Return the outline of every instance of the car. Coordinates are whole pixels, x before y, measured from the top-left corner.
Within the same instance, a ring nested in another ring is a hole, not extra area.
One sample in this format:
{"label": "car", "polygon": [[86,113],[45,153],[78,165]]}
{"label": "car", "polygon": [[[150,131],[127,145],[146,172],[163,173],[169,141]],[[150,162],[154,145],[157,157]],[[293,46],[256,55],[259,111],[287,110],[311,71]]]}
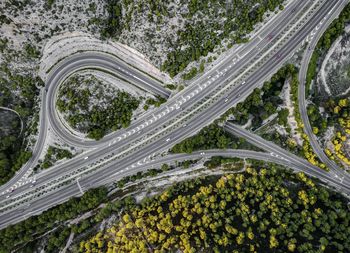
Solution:
{"label": "car", "polygon": [[88,159],[88,157],[87,155],[84,159],[84,160]]}
{"label": "car", "polygon": [[187,125],[188,124],[184,124],[183,127],[186,127]]}
{"label": "car", "polygon": [[228,98],[226,97],[224,101],[226,104],[228,102]]}
{"label": "car", "polygon": [[247,82],[243,81],[242,84],[243,85]]}
{"label": "car", "polygon": [[7,199],[11,196],[9,195],[7,195],[6,198]]}
{"label": "car", "polygon": [[169,142],[170,140],[170,138],[166,139],[166,142]]}
{"label": "car", "polygon": [[201,152],[200,155],[205,155],[205,152]]}

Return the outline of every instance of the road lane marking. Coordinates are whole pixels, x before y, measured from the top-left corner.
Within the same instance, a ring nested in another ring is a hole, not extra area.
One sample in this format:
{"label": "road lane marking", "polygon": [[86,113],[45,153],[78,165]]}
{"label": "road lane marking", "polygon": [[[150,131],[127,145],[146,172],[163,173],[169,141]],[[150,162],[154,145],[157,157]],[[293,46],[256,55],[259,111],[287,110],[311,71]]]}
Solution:
{"label": "road lane marking", "polygon": [[84,195],[84,191],[83,191],[81,186],[79,182],[79,176],[77,179],[76,177],[76,181],[79,189],[82,195],[83,193]]}

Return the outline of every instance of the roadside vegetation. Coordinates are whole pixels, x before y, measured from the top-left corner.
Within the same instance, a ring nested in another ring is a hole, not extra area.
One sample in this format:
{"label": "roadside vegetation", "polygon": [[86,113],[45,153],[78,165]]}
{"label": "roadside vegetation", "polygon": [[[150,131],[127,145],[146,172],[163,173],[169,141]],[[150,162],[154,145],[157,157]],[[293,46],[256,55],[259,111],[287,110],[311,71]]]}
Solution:
{"label": "roadside vegetation", "polygon": [[160,96],[156,96],[155,98],[149,98],[145,101],[145,105],[144,105],[143,109],[147,111],[150,107],[150,106],[159,107],[161,107],[159,106],[167,101],[165,98],[164,98]]}
{"label": "roadside vegetation", "polygon": [[41,166],[42,169],[46,169],[50,167],[57,161],[67,158],[69,159],[73,157],[73,155],[69,150],[65,149],[58,148],[53,146],[49,146],[49,147],[42,163]]}
{"label": "roadside vegetation", "polygon": [[[246,1],[240,0],[234,2],[219,0],[186,1],[182,0],[175,4],[173,0],[161,1],[141,1],[137,0],[127,1],[107,0],[108,18],[99,22],[102,26],[101,36],[115,38],[128,41],[135,46],[152,58],[149,49],[155,54],[160,53],[166,57],[154,57],[157,64],[172,77],[183,71],[191,62],[198,61],[202,56],[206,56],[210,53],[225,40],[228,48],[235,44],[247,41],[247,34],[254,30],[254,25],[263,21],[264,14],[269,11],[277,11],[277,8],[282,9],[283,0],[250,0]],[[190,79],[199,72],[204,71],[204,62],[198,68],[193,66],[183,78]],[[138,43],[130,39],[137,38],[136,33],[141,33],[141,37],[148,37]],[[137,23],[144,23],[144,31],[139,31]]]}
{"label": "roadside vegetation", "polygon": [[349,231],[347,227],[350,218],[345,199],[323,187],[319,186],[302,173],[293,174],[288,171],[278,169],[273,166],[269,168],[247,168],[246,172],[237,174],[227,174],[219,178],[210,177],[193,180],[174,185],[156,197],[144,201],[140,204],[119,214],[120,219],[111,226],[97,233],[86,240],[79,244],[80,252],[150,252],[169,252],[179,250],[183,252],[196,252],[201,251],[220,252],[346,252],[350,246]]}
{"label": "roadside vegetation", "polygon": [[105,87],[104,84],[92,76],[86,77],[76,75],[72,77],[61,86],[58,94],[57,109],[63,114],[65,119],[72,128],[78,130],[79,132],[86,133],[88,137],[96,140],[101,139],[104,135],[122,128],[128,127],[132,119],[133,111],[137,109],[139,105],[139,100],[128,93],[111,87]]}
{"label": "roadside vegetation", "polygon": [[[211,157],[211,159],[205,162],[204,165],[210,169],[216,168],[219,167],[224,170],[226,171],[228,170],[232,172],[233,171],[237,171],[241,170],[245,168],[246,161],[241,160],[240,158],[229,157],[217,156],[213,156],[215,157]],[[254,161],[255,163],[257,162],[255,161]],[[263,160],[262,163],[264,163]]]}
{"label": "roadside vegetation", "polygon": [[331,140],[326,147],[325,152],[330,158],[349,171],[350,165],[350,154],[348,150],[349,149],[350,127],[350,102],[348,98],[336,98],[334,99],[330,99],[327,101],[325,109],[328,116],[327,120],[327,124],[329,127],[332,126],[334,127],[334,135]]}
{"label": "roadside vegetation", "polygon": [[228,110],[222,117],[222,119],[226,119],[230,116],[232,122],[241,125],[245,125],[251,118],[251,127],[253,131],[262,125],[263,121],[267,119],[274,114],[277,114],[278,122],[282,126],[286,127],[288,133],[290,130],[287,126],[288,111],[282,108],[278,108],[283,104],[283,99],[279,96],[285,83],[290,77],[290,75],[294,70],[292,65],[286,65],[273,75],[269,81],[265,82],[261,89],[255,88],[254,90],[244,101],[240,102],[234,107]]}
{"label": "roadside vegetation", "polygon": [[[292,68],[293,71],[289,74],[291,74],[291,96],[293,103],[294,114],[297,124],[297,130],[301,136],[303,142],[302,147],[303,155],[310,163],[323,169],[328,171],[329,170],[324,163],[321,162],[313,150],[310,143],[309,137],[304,131],[304,125],[301,118],[299,105],[298,100],[298,90],[300,86],[299,87],[298,74],[298,70],[294,65]],[[317,130],[313,129],[314,133],[319,130]]]}
{"label": "roadside vegetation", "polygon": [[[257,1],[235,1],[226,12],[218,7],[218,15],[222,18],[226,18],[225,23],[213,23],[200,20],[195,23],[187,22],[183,30],[178,32],[178,39],[175,43],[173,52],[169,53],[166,60],[162,65],[162,69],[168,72],[172,77],[182,71],[190,62],[199,60],[201,56],[207,56],[208,53],[213,51],[215,47],[221,43],[224,38],[229,38],[234,44],[245,42],[245,37],[249,32],[253,31],[254,25],[259,22],[263,21],[263,15],[268,10],[272,11],[277,7],[281,5],[283,1],[275,0],[270,1],[261,1],[257,8],[251,8],[257,4]],[[219,7],[220,5],[227,7],[226,1],[205,0],[203,1],[191,1],[188,6],[187,18],[190,20],[198,16],[212,15],[213,10],[212,5]],[[187,78],[194,77],[193,69]],[[221,32],[216,32],[221,30]]]}
{"label": "roadside vegetation", "polygon": [[175,167],[174,166],[170,166],[167,164],[163,164],[160,169],[150,169],[146,171],[142,172],[141,171],[135,174],[136,175],[127,176],[115,183],[116,186],[120,188],[124,187],[127,183],[134,182],[141,179],[149,177],[153,177],[159,174],[170,170],[175,169]]}
{"label": "roadside vegetation", "polygon": [[[142,179],[147,179],[151,178],[168,171],[175,170],[176,168],[187,169],[192,165],[197,163],[199,161],[197,160],[184,160],[186,161],[179,162],[175,161],[175,165],[161,164],[163,165],[159,167],[161,168],[153,168],[146,171],[140,171],[133,175],[127,176],[123,178],[114,184],[116,187],[121,188],[125,187],[128,183],[133,183]],[[219,165],[215,166],[216,167]]]}
{"label": "roadside vegetation", "polygon": [[175,145],[171,150],[171,152],[176,153],[191,153],[195,151],[210,149],[249,149],[260,150],[257,148],[252,146],[243,139],[235,137],[228,133],[221,127],[215,123],[203,128],[199,133],[193,136],[188,138],[181,142]]}

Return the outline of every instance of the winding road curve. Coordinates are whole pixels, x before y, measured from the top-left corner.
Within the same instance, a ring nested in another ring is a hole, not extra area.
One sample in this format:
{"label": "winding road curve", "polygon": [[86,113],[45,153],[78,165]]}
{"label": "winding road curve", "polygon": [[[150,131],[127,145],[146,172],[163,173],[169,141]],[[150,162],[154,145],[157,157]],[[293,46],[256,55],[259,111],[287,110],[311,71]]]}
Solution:
{"label": "winding road curve", "polygon": [[345,178],[350,179],[350,175],[342,169],[338,167],[335,163],[328,158],[323,149],[318,142],[317,138],[313,132],[312,127],[309,120],[307,110],[305,82],[309,65],[313,52],[315,49],[318,42],[331,23],[336,18],[347,3],[345,0],[342,5],[339,6],[329,19],[328,19],[318,27],[317,31],[315,31],[307,49],[303,57],[301,66],[298,77],[299,81],[298,96],[299,109],[304,126],[304,132],[308,135],[310,142],[312,148],[321,161],[329,168],[335,172],[337,177],[341,180]]}

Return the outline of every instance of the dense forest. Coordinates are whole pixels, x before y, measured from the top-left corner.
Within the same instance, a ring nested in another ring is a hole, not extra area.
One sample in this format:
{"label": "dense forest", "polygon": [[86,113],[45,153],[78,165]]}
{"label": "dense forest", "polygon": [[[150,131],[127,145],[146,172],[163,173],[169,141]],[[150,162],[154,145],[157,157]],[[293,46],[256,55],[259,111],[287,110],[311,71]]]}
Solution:
{"label": "dense forest", "polygon": [[294,174],[288,171],[278,169],[273,166],[267,169],[263,168],[247,168],[246,172],[237,174],[227,174],[218,179],[208,178],[189,181],[175,185],[152,199],[148,199],[141,204],[120,214],[120,219],[116,224],[80,243],[80,252],[174,252],[178,250],[185,252],[308,252],[347,252],[350,247],[350,231],[349,227],[350,217],[345,200],[339,195],[317,184],[302,173]]}

